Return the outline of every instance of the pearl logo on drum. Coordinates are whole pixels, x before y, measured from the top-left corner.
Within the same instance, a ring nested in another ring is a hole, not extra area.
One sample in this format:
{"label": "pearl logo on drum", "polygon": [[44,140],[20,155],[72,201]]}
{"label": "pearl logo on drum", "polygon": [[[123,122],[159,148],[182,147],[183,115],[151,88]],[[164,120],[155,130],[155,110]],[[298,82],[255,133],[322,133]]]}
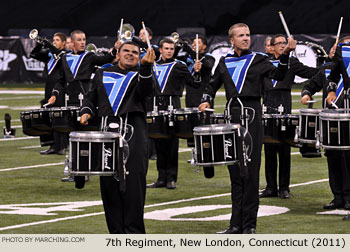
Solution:
{"label": "pearl logo on drum", "polygon": [[106,149],[104,147],[104,164],[105,164],[104,168],[110,170],[112,169],[110,168],[112,167],[108,166],[108,158],[111,157],[112,157],[112,150],[110,148]]}
{"label": "pearl logo on drum", "polygon": [[228,138],[229,139],[225,139],[224,143],[225,159],[227,158],[231,158],[232,160],[232,156],[230,155],[229,154],[229,150],[231,146],[232,148],[232,139]]}

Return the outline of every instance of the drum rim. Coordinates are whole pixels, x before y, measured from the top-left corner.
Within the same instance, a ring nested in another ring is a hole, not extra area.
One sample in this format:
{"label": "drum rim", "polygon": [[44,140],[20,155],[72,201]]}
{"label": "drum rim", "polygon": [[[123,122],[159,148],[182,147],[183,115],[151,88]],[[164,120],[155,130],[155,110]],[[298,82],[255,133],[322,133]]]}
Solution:
{"label": "drum rim", "polygon": [[[320,112],[320,118],[321,120],[334,119],[350,119],[350,112],[345,109],[335,109],[337,110],[331,109],[325,109]],[[347,113],[343,113],[346,111],[347,111]]]}
{"label": "drum rim", "polygon": [[120,133],[115,132],[111,132],[93,131],[74,131],[69,133],[70,140],[81,139],[88,140],[92,139],[96,140],[101,139],[113,139],[121,137]]}
{"label": "drum rim", "polygon": [[[204,133],[208,133],[206,134],[213,133],[219,133],[217,134],[224,133],[231,133],[232,131],[233,130],[238,129],[241,127],[240,124],[228,123],[226,124],[213,124],[198,126],[194,127],[193,132],[194,135],[201,135]],[[227,129],[226,130],[226,131],[223,130]]]}
{"label": "drum rim", "polygon": [[302,108],[304,109],[300,109],[300,115],[307,115],[311,114],[313,115],[321,113],[324,109],[314,108]]}
{"label": "drum rim", "polygon": [[149,111],[147,112],[147,116],[158,116],[169,115],[169,111],[165,110],[161,110],[157,111]]}
{"label": "drum rim", "polygon": [[174,109],[174,114],[193,114],[202,112],[200,111],[199,110],[197,107],[188,107],[186,108]]}

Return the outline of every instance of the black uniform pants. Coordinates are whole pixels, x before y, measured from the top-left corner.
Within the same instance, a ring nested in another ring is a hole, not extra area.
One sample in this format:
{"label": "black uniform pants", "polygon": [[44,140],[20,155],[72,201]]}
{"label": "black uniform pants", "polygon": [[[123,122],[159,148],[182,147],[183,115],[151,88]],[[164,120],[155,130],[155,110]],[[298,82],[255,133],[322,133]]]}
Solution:
{"label": "black uniform pants", "polygon": [[261,160],[261,153],[263,138],[263,129],[261,125],[262,120],[260,99],[252,100],[246,100],[242,99],[244,106],[253,108],[255,111],[255,117],[248,129],[253,141],[252,149],[252,153],[250,157],[251,160],[248,164],[248,176],[241,178],[239,165],[228,166],[229,172],[230,173],[231,187],[232,213],[230,223],[231,226],[235,226],[244,229],[256,227],[258,209],[259,207],[259,175]]}
{"label": "black uniform pants", "polygon": [[157,161],[158,179],[159,181],[168,182],[172,181],[176,182],[178,173],[178,158],[179,138],[172,134],[166,139],[155,139],[155,143],[157,156]]}
{"label": "black uniform pants", "polygon": [[[270,144],[264,143],[265,159],[265,176],[267,184],[266,189],[269,189],[274,192],[277,192],[277,171],[278,161],[279,161],[279,191],[285,190],[289,191],[290,178],[291,158],[291,147],[286,143],[284,142],[280,144]],[[279,157],[277,162],[277,155]]]}
{"label": "black uniform pants", "polygon": [[344,203],[344,201],[350,201],[350,150],[345,151],[339,150],[326,150],[325,154],[327,157],[329,176],[329,182],[332,193],[333,193],[335,202],[340,205]]}
{"label": "black uniform pants", "polygon": [[128,123],[134,126],[134,134],[128,143],[130,153],[126,164],[126,168],[129,172],[126,178],[126,190],[123,194],[119,188],[119,183],[113,176],[100,176],[100,186],[107,225],[110,233],[134,233],[145,234],[144,218],[144,209],[146,189],[146,177],[148,166],[147,135],[145,117],[142,113],[129,113],[128,119]]}

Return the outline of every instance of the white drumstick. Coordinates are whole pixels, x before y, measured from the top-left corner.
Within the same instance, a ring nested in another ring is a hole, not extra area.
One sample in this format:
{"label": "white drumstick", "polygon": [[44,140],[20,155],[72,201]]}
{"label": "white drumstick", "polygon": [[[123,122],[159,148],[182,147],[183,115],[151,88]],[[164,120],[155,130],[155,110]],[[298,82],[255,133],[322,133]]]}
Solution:
{"label": "white drumstick", "polygon": [[331,102],[332,106],[334,106],[337,110],[339,107],[333,102]]}
{"label": "white drumstick", "polygon": [[216,111],[215,110],[210,108],[205,108],[205,111],[212,112]]}
{"label": "white drumstick", "polygon": [[315,100],[310,100],[305,102],[309,104],[310,103],[315,103],[317,101]]}
{"label": "white drumstick", "polygon": [[196,34],[196,60],[199,60],[199,56],[198,41],[198,34]]}
{"label": "white drumstick", "polygon": [[51,104],[49,103],[47,103],[42,106],[45,108],[49,105]]}
{"label": "white drumstick", "polygon": [[[142,26],[145,33],[145,35],[147,43],[149,49],[151,49],[151,45],[149,39],[148,31],[147,31],[144,23],[142,20]],[[154,61],[154,66],[156,73],[157,76],[158,74],[158,72],[157,67],[155,62]]]}
{"label": "white drumstick", "polygon": [[279,11],[280,18],[281,20],[285,30],[288,37],[288,38],[291,37],[290,33],[284,18],[282,12],[283,11]]}
{"label": "white drumstick", "polygon": [[122,28],[123,24],[123,17],[121,20],[119,32],[118,37],[118,39],[121,39]]}
{"label": "white drumstick", "polygon": [[341,17],[340,20],[339,27],[338,25],[338,30],[336,38],[336,44],[338,44],[340,33],[341,30],[343,17]]}

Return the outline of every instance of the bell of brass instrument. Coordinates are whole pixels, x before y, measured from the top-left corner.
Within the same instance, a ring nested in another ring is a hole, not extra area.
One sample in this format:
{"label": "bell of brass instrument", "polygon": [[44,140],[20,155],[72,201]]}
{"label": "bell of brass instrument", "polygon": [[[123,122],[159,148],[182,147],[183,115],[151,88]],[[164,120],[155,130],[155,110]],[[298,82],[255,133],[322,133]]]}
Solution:
{"label": "bell of brass instrument", "polygon": [[37,42],[38,43],[43,44],[44,40],[45,41],[49,42],[48,41],[46,38],[39,36],[39,33],[37,29],[32,29],[34,30],[31,30],[29,34],[29,38]]}
{"label": "bell of brass instrument", "polygon": [[96,53],[97,49],[96,45],[92,43],[90,43],[86,46],[86,50],[91,52]]}
{"label": "bell of brass instrument", "polygon": [[121,33],[118,29],[118,34],[120,34],[120,39],[122,43],[126,42],[127,41],[131,41],[134,36],[135,32],[135,31],[134,27],[130,24],[127,23],[122,25],[122,28]]}
{"label": "bell of brass instrument", "polygon": [[179,40],[180,37],[178,33],[176,32],[172,32],[174,33],[171,33],[170,38],[174,41],[175,45]]}

